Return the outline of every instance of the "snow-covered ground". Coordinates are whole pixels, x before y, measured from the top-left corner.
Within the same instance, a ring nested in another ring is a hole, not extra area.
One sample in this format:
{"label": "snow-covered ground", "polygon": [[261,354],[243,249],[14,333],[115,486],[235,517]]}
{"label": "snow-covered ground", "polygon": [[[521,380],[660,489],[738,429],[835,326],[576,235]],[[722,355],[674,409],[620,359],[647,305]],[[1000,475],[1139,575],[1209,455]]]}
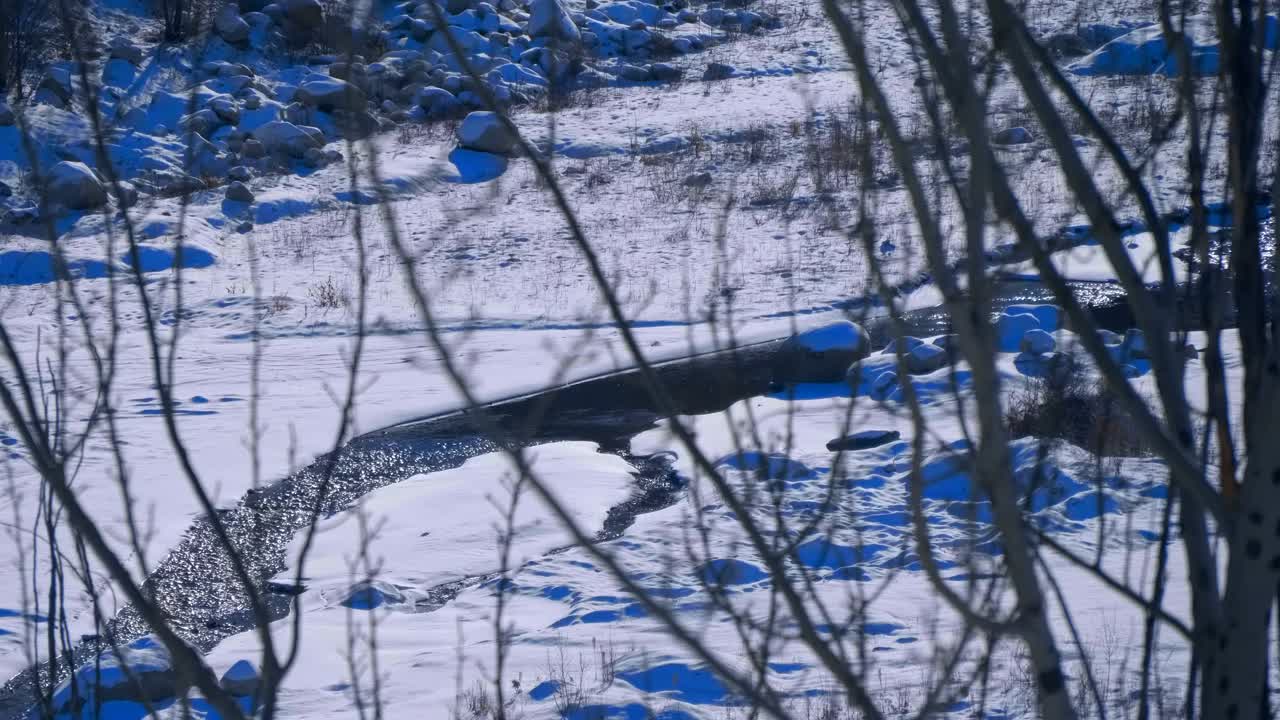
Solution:
{"label": "snow-covered ground", "polygon": [[[376,201],[384,192],[453,356],[480,397],[493,400],[630,365],[581,256],[528,160],[458,152],[450,122],[421,123],[431,107],[416,97],[406,118],[359,146],[344,143],[329,112],[305,110],[324,135],[323,154],[252,166],[245,182],[253,202],[231,200],[221,182],[182,198],[162,196],[188,174],[180,126],[191,96],[211,113],[233,95],[239,120],[211,131],[206,160],[224,182],[241,137],[286,114],[297,86],[322,81],[318,69],[215,39],[201,49],[147,52],[138,64],[115,57],[100,69],[116,128],[109,152],[143,197],[128,211],[147,251],[138,258],[165,328],[180,327],[174,386],[181,436],[218,506],[233,506],[254,484],[277,481],[333,447],[357,324],[355,224],[362,223],[371,285],[354,423],[357,434],[454,409],[461,404],[430,344]],[[867,257],[828,208],[851,208],[850,178],[835,173],[821,189],[810,170],[848,116],[855,83],[816,2],[761,9],[779,22],[742,35],[696,18],[676,30],[703,45],[667,59],[683,80],[628,79],[623,66],[655,59],[625,53],[633,13],[653,24],[672,13],[629,0],[606,4],[609,42],[590,61],[600,81],[553,114],[536,101],[513,110],[522,133],[545,148],[651,359],[674,358],[723,343],[727,309],[739,341],[769,339],[844,317],[869,290]],[[516,475],[496,453],[380,489],[324,522],[305,569],[301,653],[281,692],[287,717],[349,717],[375,690],[387,717],[450,718],[495,672],[495,602],[502,591],[511,641],[504,674],[515,709],[528,718],[711,718],[734,713],[734,696],[639,605],[527,490],[517,505],[510,581],[498,583],[500,525]],[[830,527],[800,549],[817,580],[813,595],[842,613],[873,597],[854,624],[868,634],[876,697],[912,706],[934,650],[949,648],[960,625],[921,573],[911,539],[905,492],[911,425],[882,354],[866,360],[856,400],[845,383],[796,387],[794,396],[751,397],[722,414],[685,419],[734,487],[781,480],[787,523],[828,516]],[[756,616],[767,611],[773,581],[664,425],[633,439],[634,456],[669,453],[687,488],[674,504],[639,516],[622,535],[599,544],[732,667],[742,667],[741,638],[719,601]],[[200,514],[159,415],[137,287],[120,283],[118,372],[111,390],[134,514],[144,530],[145,559],[134,556],[116,462],[100,429],[85,446],[74,477],[79,496],[132,567],[153,568]],[[1095,457],[1065,446],[1051,453],[1052,483],[1033,498],[1035,519],[1064,544],[1140,586],[1152,573],[1165,470],[1151,459],[1110,462],[1100,483]],[[53,298],[53,262],[23,174],[30,169],[16,126],[0,127],[0,180],[13,188],[0,253],[0,302],[6,327],[33,370],[56,353],[57,331],[83,319]],[[969,504],[970,476],[947,455],[963,448],[964,367],[914,376],[929,419],[926,508],[947,581],[962,590],[996,560],[983,503]],[[11,541],[0,545],[0,675],[18,674],[45,626],[47,547],[33,533],[41,503],[40,480],[5,418],[0,519]],[[1080,89],[1116,125],[1171,109],[1163,62],[1117,77],[1124,59],[1161,57],[1146,35],[1122,37],[1153,17],[1081,17],[1041,2],[1034,21],[1046,36],[1094,20],[1092,49],[1122,38],[1070,66]],[[533,448],[534,466],[589,536],[636,490],[628,461],[576,440]],[[1086,573],[1063,563],[1052,565],[1074,618],[1115,703],[1127,700],[1141,614]],[[118,216],[90,211],[60,212],[53,221],[96,334],[106,337],[112,277],[128,266]],[[1042,138],[1000,151],[1045,232],[1082,222]],[[877,176],[882,261],[891,281],[921,272],[904,191],[885,157]],[[52,100],[26,109],[43,167],[61,160],[96,162],[83,115]],[[833,684],[809,651],[795,640],[778,642],[768,680],[798,708],[821,701]],[[914,66],[887,7],[872,9],[883,28],[871,46],[904,117],[921,113]],[[973,689],[957,693],[949,710],[963,718],[981,703],[996,717],[1034,717],[1029,688],[1005,681],[983,701]],[[1147,165],[1162,212],[1187,206],[1181,146],[1174,142]],[[62,414],[74,431],[95,402],[91,358],[74,346],[66,366],[72,401]],[[905,439],[836,456],[826,447],[851,418],[855,430],[897,430]],[[1069,278],[1094,281],[1111,277],[1095,246],[1086,245],[1056,255]],[[91,592],[74,582],[65,597],[71,638],[95,632]],[[992,126],[1020,127],[1030,116],[1004,77],[992,101]],[[217,671],[256,657],[258,635],[230,636],[208,654]],[[1043,365],[1014,351],[1022,335],[999,358],[1009,392],[1018,392]],[[1175,694],[1188,647],[1169,632],[1160,637],[1160,656]],[[1131,233],[1128,248],[1149,281],[1159,280],[1148,233]],[[764,445],[740,454],[729,428],[750,412]],[[1186,608],[1185,573],[1174,551],[1167,608]],[[350,182],[347,158],[376,163],[383,186]],[[107,8],[122,36],[147,24],[139,9]],[[422,50],[394,8],[386,9],[400,50]],[[348,647],[349,637],[375,626],[378,660]],[[118,607],[109,581],[95,573],[90,582],[110,618]],[[1029,442],[1010,448],[1024,477],[1038,459]],[[462,580],[461,590],[444,604],[423,601],[433,588]],[[995,675],[1017,676],[1018,654],[1002,647]],[[1107,191],[1120,187],[1113,168],[1099,163],[1096,174]],[[1192,362],[1187,385],[1200,407],[1201,366]],[[512,77],[545,71],[514,54]],[[1211,63],[1212,39],[1197,36],[1199,63]],[[699,80],[712,62],[731,66],[722,79]],[[909,304],[936,304],[935,288],[924,286]],[[1227,347],[1228,374],[1239,374],[1238,347]],[[374,530],[365,565],[360,560],[362,530]],[[290,617],[272,626],[277,637],[291,638]],[[767,526],[774,508],[762,502],[752,508]],[[1015,264],[1002,272],[1030,278],[1031,267]],[[245,63],[255,79],[220,64]],[[1080,677],[1079,657],[1068,656],[1070,675]],[[1074,338],[1050,325],[1060,347]]]}

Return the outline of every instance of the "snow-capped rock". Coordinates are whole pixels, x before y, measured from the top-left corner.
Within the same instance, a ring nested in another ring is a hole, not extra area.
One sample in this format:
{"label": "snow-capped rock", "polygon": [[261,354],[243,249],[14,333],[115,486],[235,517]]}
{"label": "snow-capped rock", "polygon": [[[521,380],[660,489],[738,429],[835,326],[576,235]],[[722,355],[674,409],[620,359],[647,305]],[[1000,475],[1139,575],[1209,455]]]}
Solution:
{"label": "snow-capped rock", "polygon": [[240,181],[233,181],[226,188],[225,199],[236,202],[251,203],[255,201],[255,196],[245,183]]}
{"label": "snow-capped rock", "polygon": [[1023,336],[1020,342],[1020,350],[1024,352],[1039,355],[1047,354],[1053,352],[1056,348],[1056,341],[1053,335],[1039,328],[1027,331]]}
{"label": "snow-capped rock", "polygon": [[526,29],[528,35],[535,38],[544,38],[571,43],[579,42],[581,38],[579,30],[560,0],[532,0],[529,5],[530,16]]}
{"label": "snow-capped rock", "polygon": [[998,145],[1015,145],[1028,144],[1033,142],[1033,137],[1029,130],[1024,127],[1011,127],[1000,130],[993,136],[992,141]]}
{"label": "snow-capped rock", "polygon": [[731,65],[717,62],[713,62],[708,65],[703,74],[702,79],[709,81],[723,80],[733,76],[737,70]]}
{"label": "snow-capped rock", "polygon": [[948,352],[932,344],[920,343],[907,352],[905,359],[908,371],[912,374],[925,374],[933,372],[948,364]]}
{"label": "snow-capped rock", "polygon": [[101,701],[155,702],[174,697],[177,693],[177,676],[172,667],[169,652],[152,636],[145,636],[126,646],[105,652],[97,659],[78,668],[73,676],[62,682],[54,692],[53,707],[56,712],[74,712],[85,706]]}
{"label": "snow-capped rock", "polygon": [[87,210],[99,207],[107,202],[107,193],[104,185],[92,169],[83,163],[71,161],[62,161],[50,168],[46,180],[46,189],[51,203],[73,210]]}
{"label": "snow-capped rock", "polygon": [[341,109],[351,111],[364,110],[367,100],[364,92],[354,85],[346,81],[332,78],[312,80],[302,83],[294,95],[296,101],[315,108],[326,111]]}
{"label": "snow-capped rock", "polygon": [[1006,313],[1001,314],[996,321],[997,349],[1001,352],[1016,352],[1020,350],[1022,338],[1028,331],[1042,329],[1040,322],[1035,316],[1029,313]]}
{"label": "snow-capped rock", "polygon": [[420,89],[415,94],[414,103],[423,109],[429,118],[445,117],[453,114],[460,108],[460,104],[454,95],[443,88],[427,86]]}
{"label": "snow-capped rock", "polygon": [[141,48],[122,37],[111,38],[111,40],[108,44],[109,54],[109,58],[124,60],[135,66],[140,65],[144,59],[144,54]]}
{"label": "snow-capped rock", "polygon": [[215,33],[227,43],[236,46],[242,46],[248,43],[251,30],[250,26],[240,15],[236,5],[225,5],[214,15],[213,26]]}
{"label": "snow-capped rock", "polygon": [[[309,149],[322,147],[322,143],[310,133],[305,131],[297,125],[284,121],[274,121],[265,124],[253,132],[253,138],[260,143],[264,152],[270,154],[282,154],[301,159]],[[246,141],[245,149],[246,155],[249,150],[249,141]]]}
{"label": "snow-capped rock", "polygon": [[516,139],[506,129],[497,113],[486,111],[476,111],[469,114],[458,127],[457,134],[460,145],[465,148],[498,154],[510,154],[516,146]]}
{"label": "snow-capped rock", "polygon": [[257,694],[260,683],[260,676],[256,667],[248,661],[242,659],[233,664],[221,677],[219,683],[223,690],[234,696],[241,697],[252,697]]}

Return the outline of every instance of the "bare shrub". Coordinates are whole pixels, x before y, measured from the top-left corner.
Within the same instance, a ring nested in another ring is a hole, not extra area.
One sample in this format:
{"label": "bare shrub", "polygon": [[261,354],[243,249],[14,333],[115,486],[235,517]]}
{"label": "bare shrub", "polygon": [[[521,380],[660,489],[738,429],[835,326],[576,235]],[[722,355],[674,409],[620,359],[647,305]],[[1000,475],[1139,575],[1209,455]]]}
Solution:
{"label": "bare shrub", "polygon": [[1076,373],[1060,381],[1038,379],[1030,381],[1025,389],[1012,394],[1004,417],[1012,438],[1035,437],[1062,440],[1104,457],[1134,457],[1148,454],[1151,448],[1134,430],[1132,421],[1105,388],[1083,379]]}

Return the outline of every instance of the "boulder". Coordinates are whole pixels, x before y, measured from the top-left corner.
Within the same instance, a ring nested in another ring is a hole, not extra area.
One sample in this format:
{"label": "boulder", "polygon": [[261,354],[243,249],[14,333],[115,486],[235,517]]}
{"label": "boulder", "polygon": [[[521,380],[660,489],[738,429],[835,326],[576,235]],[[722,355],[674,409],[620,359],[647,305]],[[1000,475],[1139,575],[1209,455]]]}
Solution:
{"label": "boulder", "polygon": [[579,29],[560,0],[532,0],[529,4],[529,20],[526,27],[526,32],[530,37],[548,39],[577,44],[581,39]]}
{"label": "boulder", "polygon": [[122,37],[115,37],[108,44],[110,58],[124,60],[135,66],[141,64],[144,56],[142,49]]}
{"label": "boulder", "polygon": [[895,430],[866,430],[829,441],[826,446],[829,451],[850,450],[857,450],[875,447],[899,440],[901,436],[900,432]]}
{"label": "boulder", "polygon": [[294,95],[296,101],[324,111],[331,111],[338,109],[353,111],[364,110],[367,100],[364,92],[354,85],[344,80],[332,78],[313,80],[302,83]]}
{"label": "boulder", "polygon": [[249,25],[241,16],[236,5],[224,5],[215,15],[213,21],[213,27],[218,36],[227,43],[239,47],[244,46],[248,43],[251,29]]}
{"label": "boulder", "polygon": [[35,98],[36,103],[50,104],[64,109],[70,105],[73,96],[72,81],[70,70],[62,67],[51,67],[42,78],[36,89]]}
{"label": "boulder", "polygon": [[2,96],[0,98],[0,127],[13,126],[16,122],[16,115]]}
{"label": "boulder", "polygon": [[416,104],[424,110],[429,118],[435,118],[444,117],[452,114],[458,110],[460,104],[454,95],[445,89],[437,87],[424,87],[418,90],[414,99]]}
{"label": "boulder", "polygon": [[933,372],[948,364],[948,352],[934,345],[922,343],[910,349],[905,358],[908,372],[912,374],[925,374]]}
{"label": "boulder", "polygon": [[[310,148],[319,148],[322,144],[312,135],[293,123],[282,121],[273,121],[263,125],[253,132],[253,138],[262,146],[264,153],[275,154],[281,154],[296,158],[302,158]],[[251,141],[247,139],[244,152],[248,153]]]}
{"label": "boulder", "polygon": [[324,24],[324,13],[323,8],[318,0],[281,0],[279,3],[284,19],[305,31],[312,32],[319,29]]}
{"label": "boulder", "polygon": [[99,658],[80,667],[54,691],[53,708],[57,714],[76,713],[81,707],[90,706],[97,702],[123,701],[137,703],[154,703],[175,697],[178,692],[178,681],[167,650],[153,636],[145,636],[124,647],[103,653]]}
{"label": "boulder", "polygon": [[248,182],[252,177],[252,172],[250,168],[242,165],[238,165],[229,169],[228,174],[228,178],[233,181]]}
{"label": "boulder", "polygon": [[667,63],[654,63],[649,66],[649,71],[654,79],[663,82],[674,82],[680,80],[683,76],[683,69]]}
{"label": "boulder", "polygon": [[629,64],[624,64],[618,71],[619,77],[625,80],[633,82],[645,82],[653,79],[650,71],[647,67]]}
{"label": "boulder", "polygon": [[1033,135],[1024,127],[1014,127],[1002,129],[993,136],[992,141],[998,145],[1015,145],[1028,144],[1034,141]]}
{"label": "boulder", "polygon": [[1020,344],[1020,349],[1022,352],[1039,355],[1051,353],[1056,349],[1056,342],[1054,336],[1047,332],[1041,329],[1033,329],[1025,333],[1022,338]]}
{"label": "boulder", "polygon": [[7,198],[13,196],[13,191],[10,186],[2,181],[0,181],[0,198]]}
{"label": "boulder", "polygon": [[45,183],[50,202],[72,210],[88,210],[103,206],[107,201],[107,194],[105,186],[95,173],[85,164],[72,161],[63,161],[56,164],[50,169]]}
{"label": "boulder", "polygon": [[717,62],[713,62],[708,65],[703,74],[703,80],[712,81],[723,80],[732,76],[736,71],[732,65]]}
{"label": "boulder", "polygon": [[922,339],[912,336],[903,336],[900,338],[891,338],[882,350],[882,354],[891,355],[896,354],[898,346],[900,341],[904,353],[908,353],[913,349],[924,343]]}
{"label": "boulder", "polygon": [[233,125],[239,123],[241,115],[241,111],[238,103],[229,95],[219,95],[211,99],[207,104],[207,108],[217,115],[217,117],[225,123]]}
{"label": "boulder", "polygon": [[255,197],[251,191],[244,182],[238,181],[233,181],[227,187],[225,195],[226,199],[230,201],[249,203],[254,202]]}
{"label": "boulder", "polygon": [[257,695],[260,683],[260,677],[257,668],[250,662],[242,659],[233,664],[221,677],[219,684],[224,691],[236,697],[253,697]]}
{"label": "boulder", "polygon": [[1001,313],[996,322],[997,344],[997,350],[1001,352],[1016,352],[1020,350],[1022,338],[1029,330],[1042,329],[1041,324],[1037,317],[1029,313],[1006,313]]}
{"label": "boulder", "polygon": [[509,154],[516,148],[516,138],[509,133],[497,113],[486,111],[477,111],[469,113],[458,128],[457,133],[460,146],[469,149],[498,154]]}
{"label": "boulder", "polygon": [[694,189],[704,189],[712,183],[713,177],[709,171],[687,175],[682,181],[682,186]]}
{"label": "boulder", "polygon": [[837,321],[801,332],[787,339],[779,350],[774,369],[774,376],[777,381],[785,383],[806,382],[839,382],[851,365],[866,357],[870,350],[870,341],[866,331],[856,324],[848,321]]}

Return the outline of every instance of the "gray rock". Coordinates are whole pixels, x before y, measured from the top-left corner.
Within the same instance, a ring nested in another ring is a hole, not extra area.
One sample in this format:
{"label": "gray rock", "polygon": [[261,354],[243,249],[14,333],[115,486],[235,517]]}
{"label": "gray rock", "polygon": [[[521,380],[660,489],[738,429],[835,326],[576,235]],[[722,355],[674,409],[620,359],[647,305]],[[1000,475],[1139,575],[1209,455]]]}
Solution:
{"label": "gray rock", "polygon": [[683,76],[683,70],[673,65],[666,63],[654,63],[649,66],[649,71],[654,79],[663,82],[672,82],[680,80]]}
{"label": "gray rock", "polygon": [[250,168],[242,165],[231,167],[228,173],[228,178],[233,181],[246,182],[252,178],[252,172]]}
{"label": "gray rock", "polygon": [[712,182],[713,178],[710,172],[703,172],[689,175],[684,178],[682,182],[682,186],[696,189],[703,189],[709,186]]}
{"label": "gray rock", "polygon": [[801,332],[787,339],[778,351],[774,366],[774,380],[784,383],[807,382],[836,382],[845,377],[850,366],[866,357],[870,350],[870,342],[867,333],[857,324],[847,321],[836,321]]}
{"label": "gray rock", "polygon": [[142,49],[131,43],[122,37],[116,37],[111,40],[108,45],[110,58],[124,60],[135,66],[141,64],[144,56]]}
{"label": "gray rock", "polygon": [[1051,334],[1041,329],[1034,329],[1026,332],[1023,336],[1020,343],[1020,350],[1027,353],[1041,355],[1053,352],[1056,348],[1056,340]]}
{"label": "gray rock", "polygon": [[119,649],[106,652],[96,660],[79,667],[71,677],[63,681],[54,692],[53,709],[58,713],[75,713],[82,707],[101,702],[119,701],[152,703],[175,697],[178,691],[177,675],[172,667],[169,653],[153,636],[146,636]]}
{"label": "gray rock", "polygon": [[0,127],[11,126],[16,123],[16,116],[6,101],[2,98],[0,98]]}
{"label": "gray rock", "polygon": [[233,125],[239,123],[241,115],[241,111],[238,103],[230,96],[225,94],[216,96],[209,101],[207,105],[208,109],[212,110],[223,122]]}
{"label": "gray rock", "polygon": [[302,158],[309,149],[319,148],[322,144],[312,135],[293,123],[282,121],[273,121],[263,125],[253,132],[253,140],[246,140],[244,149],[247,154],[254,140],[261,144],[264,153],[285,155],[296,158]]}
{"label": "gray rock", "polygon": [[338,78],[307,81],[299,87],[294,96],[295,100],[309,106],[328,111],[339,109],[352,111],[364,110],[367,100],[365,93],[353,84]]}
{"label": "gray rock", "polygon": [[318,0],[281,0],[279,3],[284,19],[304,30],[312,32],[319,29],[324,24],[324,13],[323,8]]}
{"label": "gray rock", "polygon": [[100,207],[107,202],[107,193],[103,183],[91,169],[83,163],[71,161],[62,161],[50,168],[46,181],[46,187],[49,197],[49,201],[59,206],[74,210],[87,210]]}
{"label": "gray rock", "polygon": [[7,184],[0,180],[0,198],[5,198],[13,196],[13,190]]}
{"label": "gray rock", "polygon": [[833,439],[826,444],[828,451],[851,450],[857,450],[875,447],[899,440],[901,436],[900,432],[895,430],[869,430],[857,432],[844,437]]}
{"label": "gray rock", "polygon": [[525,30],[529,36],[537,38],[546,38],[575,44],[581,40],[579,29],[560,0],[532,0],[529,4],[530,17]]}
{"label": "gray rock", "polygon": [[452,93],[442,88],[436,87],[423,87],[415,94],[415,104],[419,105],[427,114],[431,118],[445,117],[454,113],[460,108],[460,104]]}
{"label": "gray rock", "polygon": [[486,111],[476,111],[469,114],[458,127],[457,134],[460,146],[470,149],[498,154],[509,154],[515,149],[516,139],[506,129],[497,113]]}
{"label": "gray rock", "polygon": [[254,203],[255,196],[245,183],[240,181],[233,181],[227,187],[225,195],[226,199],[231,201],[247,203]]}
{"label": "gray rock", "polygon": [[733,76],[736,70],[732,65],[716,62],[712,62],[707,67],[702,76],[702,80],[712,81],[723,80]]}
{"label": "gray rock", "polygon": [[995,144],[1002,145],[1013,145],[1028,144],[1033,142],[1033,137],[1029,130],[1024,127],[1003,128],[994,135],[992,140]]}
{"label": "gray rock", "polygon": [[42,78],[36,89],[35,101],[39,103],[49,104],[65,109],[71,102],[73,95],[71,75],[69,69],[58,67],[51,67]]}
{"label": "gray rock", "polygon": [[652,76],[648,68],[630,64],[626,64],[621,67],[618,72],[619,77],[625,80],[633,82],[645,82],[651,80]]}
{"label": "gray rock", "polygon": [[933,372],[948,364],[948,352],[934,345],[922,343],[908,351],[905,358],[908,372],[912,374],[925,374]]}
{"label": "gray rock", "polygon": [[224,5],[215,15],[213,21],[213,28],[217,35],[227,43],[239,47],[247,45],[251,29],[249,25],[241,16],[236,5]]}
{"label": "gray rock", "polygon": [[267,154],[264,145],[258,140],[250,138],[244,141],[240,152],[245,157],[251,159],[263,158]]}

